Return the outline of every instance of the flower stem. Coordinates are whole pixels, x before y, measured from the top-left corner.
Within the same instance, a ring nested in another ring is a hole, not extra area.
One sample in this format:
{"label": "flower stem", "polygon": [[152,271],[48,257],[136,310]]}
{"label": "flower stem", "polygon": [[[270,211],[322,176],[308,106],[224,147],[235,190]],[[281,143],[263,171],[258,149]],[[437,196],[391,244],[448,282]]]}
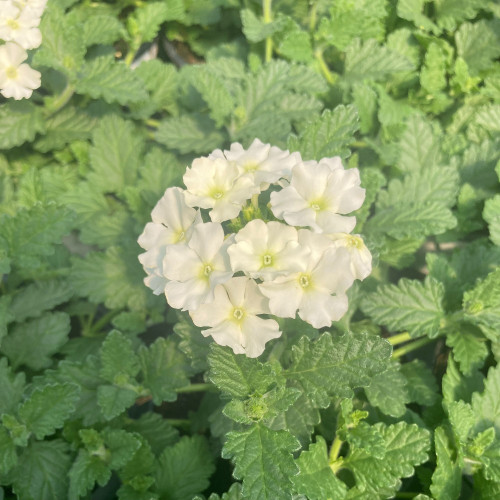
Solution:
{"label": "flower stem", "polygon": [[115,316],[121,312],[120,310],[112,310],[114,311],[110,311],[102,316],[97,322],[92,325],[91,329],[92,333],[96,334],[100,332],[102,328],[104,328]]}
{"label": "flower stem", "polygon": [[327,81],[332,85],[335,84],[338,78],[338,75],[330,71],[323,57],[323,53],[321,49],[316,49],[315,53],[315,57],[318,61],[322,72]]}
{"label": "flower stem", "polygon": [[151,126],[149,127],[157,128],[159,127],[161,123],[159,120],[152,119],[149,119],[145,120],[146,125]]}
{"label": "flower stem", "polygon": [[342,458],[339,459],[340,450],[344,442],[337,435],[334,440],[331,446],[329,454],[329,465],[334,474],[341,468],[343,460]]}
{"label": "flower stem", "polygon": [[317,19],[317,1],[314,1],[311,7],[309,19],[309,29],[311,32],[315,30]]}
{"label": "flower stem", "polygon": [[207,391],[211,391],[215,390],[215,386],[213,384],[207,383],[198,383],[196,384],[191,384],[187,386],[180,388],[175,391],[178,393],[189,393]]}
{"label": "flower stem", "polygon": [[395,350],[392,355],[392,359],[397,359],[401,357],[414,350],[418,349],[423,346],[435,340],[427,337],[423,337],[419,339],[402,347]]}
{"label": "flower stem", "polygon": [[165,419],[167,423],[168,423],[173,426],[180,427],[184,427],[185,425],[187,428],[190,424],[192,422],[188,419]]}
{"label": "flower stem", "polygon": [[411,340],[411,336],[408,332],[404,332],[400,334],[398,334],[387,338],[385,339],[393,345],[397,345],[408,341]]}
{"label": "flower stem", "polygon": [[[271,11],[272,0],[263,0],[263,20],[266,25],[272,22],[272,9]],[[272,58],[273,48],[272,36],[267,36],[265,42],[265,62],[270,62]]]}
{"label": "flower stem", "polygon": [[419,495],[415,492],[396,492],[395,497],[398,498],[408,498],[412,499]]}
{"label": "flower stem", "polygon": [[75,88],[72,84],[68,83],[65,88],[60,95],[52,99],[50,103],[46,106],[45,111],[47,118],[51,117],[55,114],[67,104],[75,92]]}

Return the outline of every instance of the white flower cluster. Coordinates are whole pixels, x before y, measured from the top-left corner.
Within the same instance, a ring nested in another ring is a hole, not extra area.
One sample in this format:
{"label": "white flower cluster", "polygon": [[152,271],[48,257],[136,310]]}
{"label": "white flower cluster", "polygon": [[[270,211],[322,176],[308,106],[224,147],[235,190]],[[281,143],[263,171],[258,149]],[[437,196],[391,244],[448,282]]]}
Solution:
{"label": "white flower cluster", "polygon": [[[346,215],[362,206],[365,195],[357,169],[344,169],[340,157],[326,158],[319,161],[302,161],[300,154],[284,151],[255,139],[246,151],[239,143],[233,143],[228,151],[215,150],[208,157],[196,158],[183,177],[186,189],[174,187],[167,190],[152,212],[152,222],[148,223],[137,242],[147,251],[138,257],[147,274],[144,282],[157,294],[165,293],[168,302],[172,307],[188,311],[197,326],[208,327],[202,334],[212,336],[218,344],[229,346],[236,352],[255,358],[263,352],[266,342],[281,335],[277,322],[268,315],[284,318],[295,318],[296,314],[316,328],[326,327],[343,316],[348,308],[347,290],[355,279],[363,280],[371,271],[371,255],[360,236],[351,234],[356,222],[355,217]],[[269,201],[266,207],[259,207],[259,199]]]}
{"label": "white flower cluster", "polygon": [[48,0],[0,0],[0,37],[5,43],[0,46],[0,94],[7,98],[13,98],[17,100],[31,97],[33,90],[41,86],[41,74],[24,62],[28,56],[26,51],[40,46],[42,40],[41,33],[38,28],[42,14]]}

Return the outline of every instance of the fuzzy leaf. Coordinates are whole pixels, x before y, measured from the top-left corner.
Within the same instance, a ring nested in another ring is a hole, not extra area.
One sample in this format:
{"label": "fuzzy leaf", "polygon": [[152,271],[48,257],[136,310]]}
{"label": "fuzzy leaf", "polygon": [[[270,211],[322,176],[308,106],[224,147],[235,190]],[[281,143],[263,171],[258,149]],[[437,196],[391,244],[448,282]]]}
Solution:
{"label": "fuzzy leaf", "polygon": [[166,21],[169,17],[169,9],[166,3],[157,1],[159,2],[150,2],[141,6],[132,13],[127,22],[129,31],[133,36],[138,38],[142,42],[147,42],[153,40],[156,36],[162,23]]}
{"label": "fuzzy leaf", "polygon": [[408,330],[412,338],[424,335],[434,338],[438,335],[441,319],[445,316],[442,307],[442,301],[444,294],[444,288],[442,284],[432,278],[428,278],[423,282],[402,278],[397,285],[389,284],[380,286],[377,291],[368,295],[362,302],[362,310],[378,323],[385,325],[392,331],[401,331]]}
{"label": "fuzzy leaf", "polygon": [[410,362],[402,364],[400,370],[408,382],[406,387],[410,402],[415,402],[422,405],[431,406],[439,399],[436,379],[432,372],[423,361],[416,359]]}
{"label": "fuzzy leaf", "polygon": [[488,223],[490,238],[493,243],[500,246],[500,195],[493,196],[493,198],[486,200],[483,215],[484,220]]}
{"label": "fuzzy leaf", "polygon": [[0,149],[9,149],[16,146],[19,146],[26,142],[30,142],[34,140],[37,133],[44,133],[46,126],[41,107],[34,106],[31,102],[24,101],[18,102],[10,102],[0,106]]}
{"label": "fuzzy leaf", "polygon": [[83,23],[83,40],[85,45],[88,46],[96,44],[111,44],[120,39],[123,35],[125,30],[123,24],[115,17],[111,15],[101,14],[96,15],[90,15]]}
{"label": "fuzzy leaf", "polygon": [[316,443],[310,445],[309,451],[303,451],[296,462],[299,468],[299,474],[291,478],[294,486],[297,493],[304,495],[310,500],[323,500],[327,498],[342,500],[346,495],[346,485],[334,475],[329,464],[326,443],[323,437],[317,435]]}
{"label": "fuzzy leaf", "polygon": [[472,394],[472,406],[476,420],[476,430],[481,431],[494,426],[498,434],[500,431],[500,364],[495,367],[490,367],[485,383],[484,391],[480,394],[476,393]]}
{"label": "fuzzy leaf", "polygon": [[109,382],[114,382],[117,377],[124,376],[128,378],[133,378],[140,371],[139,360],[132,346],[130,340],[117,330],[114,330],[109,333],[104,341],[100,350],[101,367],[100,376]]}
{"label": "fuzzy leaf", "polygon": [[101,385],[97,391],[97,401],[103,415],[106,420],[110,420],[116,417],[132,406],[135,402],[137,397],[137,393],[131,389],[119,387],[114,385]]}
{"label": "fuzzy leaf", "polygon": [[22,398],[25,385],[25,376],[23,372],[21,372],[14,374],[12,370],[8,365],[6,357],[5,358],[0,359],[0,415],[6,413],[12,413]]}
{"label": "fuzzy leaf", "polygon": [[310,342],[304,337],[293,347],[291,362],[284,375],[295,384],[299,384],[316,406],[326,408],[330,403],[330,397],[334,395],[348,397],[352,394],[352,389],[369,385],[372,377],[385,370],[391,350],[390,344],[381,338],[364,334],[346,334],[342,336],[334,336],[326,332],[316,342]]}
{"label": "fuzzy leaf", "polygon": [[463,373],[467,375],[471,374],[476,369],[481,368],[488,354],[488,349],[484,338],[477,329],[471,325],[466,324],[462,324],[458,330],[448,333],[446,337],[446,344],[453,349],[453,355],[456,361],[460,364],[460,368]]}
{"label": "fuzzy leaf", "polygon": [[11,470],[18,462],[18,457],[16,451],[16,445],[13,440],[9,432],[3,425],[0,429],[0,474],[5,474]]}
{"label": "fuzzy leaf", "polygon": [[290,478],[297,473],[298,469],[293,460],[292,452],[296,451],[300,446],[297,440],[286,431],[273,431],[260,424],[256,424],[240,432],[233,431],[227,434],[227,440],[222,452],[223,458],[231,458],[235,464],[234,477],[238,479],[243,479],[243,496],[251,500],[272,500],[289,499],[291,486]]}

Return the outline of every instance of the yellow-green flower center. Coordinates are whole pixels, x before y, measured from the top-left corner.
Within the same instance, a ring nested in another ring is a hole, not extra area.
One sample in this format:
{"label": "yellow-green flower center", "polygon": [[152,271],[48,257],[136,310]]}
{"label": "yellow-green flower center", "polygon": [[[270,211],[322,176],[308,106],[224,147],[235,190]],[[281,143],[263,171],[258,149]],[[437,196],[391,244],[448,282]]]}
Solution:
{"label": "yellow-green flower center", "polygon": [[326,209],[327,207],[327,203],[325,199],[321,197],[316,199],[310,200],[309,205],[314,211],[321,211]]}
{"label": "yellow-green flower center", "polygon": [[203,263],[201,267],[199,275],[199,278],[208,281],[210,274],[214,271],[213,267],[211,263]]}
{"label": "yellow-green flower center", "polygon": [[184,241],[185,241],[185,232],[181,229],[180,229],[176,231],[174,235],[174,243],[178,243]]}
{"label": "yellow-green flower center", "polygon": [[220,200],[225,194],[225,190],[219,186],[215,186],[210,189],[209,193],[208,193],[210,197],[216,200]]}
{"label": "yellow-green flower center", "polygon": [[238,323],[242,321],[244,319],[245,315],[245,310],[240,307],[234,307],[231,314],[231,319],[234,321]]}
{"label": "yellow-green flower center", "polygon": [[11,66],[6,69],[6,74],[7,78],[12,79],[17,79],[18,75],[17,67]]}
{"label": "yellow-green flower center", "polygon": [[8,19],[6,24],[7,24],[8,28],[9,27],[13,30],[18,30],[20,27],[19,23],[14,19]]}
{"label": "yellow-green flower center", "polygon": [[273,265],[273,257],[271,254],[267,253],[263,255],[262,256],[262,267],[269,267]]}
{"label": "yellow-green flower center", "polygon": [[310,274],[305,273],[301,273],[298,278],[299,285],[304,289],[306,289],[312,286],[312,282]]}
{"label": "yellow-green flower center", "polygon": [[247,172],[254,172],[258,169],[259,165],[256,162],[250,161],[244,165],[244,170]]}
{"label": "yellow-green flower center", "polygon": [[364,245],[363,241],[360,237],[352,235],[350,235],[346,237],[347,243],[347,247],[351,248],[362,249]]}

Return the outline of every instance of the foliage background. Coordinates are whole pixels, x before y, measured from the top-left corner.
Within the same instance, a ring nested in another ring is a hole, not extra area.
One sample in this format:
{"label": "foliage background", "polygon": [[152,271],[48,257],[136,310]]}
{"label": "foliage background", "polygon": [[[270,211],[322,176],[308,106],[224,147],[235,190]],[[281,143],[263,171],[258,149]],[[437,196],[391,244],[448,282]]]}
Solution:
{"label": "foliage background", "polygon": [[[43,500],[87,498],[132,500],[187,499],[200,494],[211,499],[347,498],[492,499],[500,497],[500,270],[500,152],[500,7],[490,0],[274,0],[185,0],[131,1],[50,0],[42,21],[43,42],[29,63],[42,72],[42,86],[28,102],[1,101],[0,112],[0,456],[0,497]],[[185,167],[196,157],[238,141],[247,146],[255,137],[314,159],[341,154],[348,166],[359,168],[367,196],[355,232],[362,233],[375,258],[374,275],[352,290],[348,315],[326,332],[319,332],[298,320],[283,322],[284,337],[271,343],[260,360],[250,360],[210,344],[184,314],[176,313],[144,286],[137,238],[166,187],[180,184]],[[142,55],[153,53],[157,57],[140,62]]]}

